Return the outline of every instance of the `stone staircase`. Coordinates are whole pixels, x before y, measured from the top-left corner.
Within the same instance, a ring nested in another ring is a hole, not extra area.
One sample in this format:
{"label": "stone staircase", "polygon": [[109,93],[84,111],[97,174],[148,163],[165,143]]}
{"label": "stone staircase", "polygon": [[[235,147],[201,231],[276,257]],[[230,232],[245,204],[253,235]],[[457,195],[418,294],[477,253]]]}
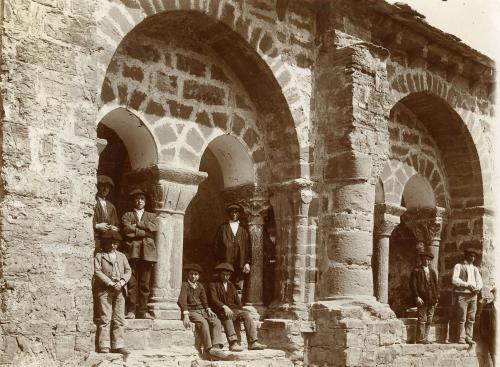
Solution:
{"label": "stone staircase", "polygon": [[85,362],[83,366],[108,367],[126,366],[131,367],[255,367],[293,367],[293,363],[287,358],[284,351],[273,349],[268,349],[260,351],[247,351],[246,333],[242,332],[242,346],[246,349],[242,352],[230,352],[226,344],[224,349],[228,356],[223,361],[207,360],[200,356],[195,335],[192,330],[186,330],[183,326],[181,321],[175,320],[126,320],[125,341],[125,346],[132,353],[126,358],[119,354],[101,354],[92,352]]}

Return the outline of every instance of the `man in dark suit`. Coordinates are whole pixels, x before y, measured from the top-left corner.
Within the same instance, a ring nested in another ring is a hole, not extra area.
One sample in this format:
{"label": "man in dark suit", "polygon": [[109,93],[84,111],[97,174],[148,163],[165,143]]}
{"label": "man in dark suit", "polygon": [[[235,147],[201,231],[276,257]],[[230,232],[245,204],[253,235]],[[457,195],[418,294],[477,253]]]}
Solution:
{"label": "man in dark suit", "polygon": [[415,268],[411,275],[410,282],[411,290],[417,306],[417,333],[416,342],[422,344],[429,344],[428,335],[431,323],[433,318],[435,307],[438,301],[439,294],[438,287],[438,281],[436,272],[429,266],[434,256],[431,252],[424,252],[420,254],[421,265]]}
{"label": "man in dark suit", "polygon": [[93,225],[94,231],[95,249],[95,253],[100,252],[100,247],[101,235],[109,231],[118,231],[119,221],[116,209],[115,207],[107,198],[111,190],[115,185],[110,177],[103,175],[97,175],[97,186],[96,203],[94,207]]}
{"label": "man in dark suit", "polygon": [[132,269],[132,276],[129,282],[128,293],[128,301],[126,318],[135,318],[152,319],[153,317],[148,311],[147,305],[150,293],[150,282],[154,266],[157,260],[157,252],[154,238],[158,228],[158,222],[156,214],[145,211],[146,197],[145,193],[139,189],[135,189],[128,195],[132,200],[134,208],[133,211],[127,212],[122,216],[123,231],[125,238],[125,250]]}
{"label": "man in dark suit", "polygon": [[230,347],[230,351],[243,351],[240,342],[241,338],[240,333],[240,321],[243,321],[247,338],[249,350],[261,350],[266,348],[266,346],[258,342],[256,327],[248,311],[243,310],[237,291],[233,283],[229,280],[233,272],[233,266],[228,263],[220,263],[215,269],[218,273],[218,281],[210,283],[209,290],[209,296],[210,302],[215,312],[223,324]]}
{"label": "man in dark suit", "polygon": [[226,262],[231,264],[235,270],[231,278],[240,291],[243,287],[243,278],[250,273],[251,255],[251,246],[249,233],[241,224],[239,220],[240,216],[241,206],[235,203],[228,205],[226,209],[229,217],[229,222],[221,225],[217,232],[214,243],[216,263]]}

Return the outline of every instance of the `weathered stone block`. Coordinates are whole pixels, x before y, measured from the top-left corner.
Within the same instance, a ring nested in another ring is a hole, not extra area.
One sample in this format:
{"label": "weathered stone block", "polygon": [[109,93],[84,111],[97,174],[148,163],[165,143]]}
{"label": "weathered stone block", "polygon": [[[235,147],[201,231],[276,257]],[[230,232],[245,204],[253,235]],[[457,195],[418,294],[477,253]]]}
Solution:
{"label": "weathered stone block", "polygon": [[367,179],[371,176],[372,162],[371,156],[360,153],[349,153],[343,153],[328,160],[323,175],[326,180],[337,180],[360,179]]}
{"label": "weathered stone block", "polygon": [[184,83],[184,98],[193,100],[210,105],[223,105],[225,102],[225,94],[224,90],[218,87],[210,85],[200,84],[199,82],[190,80],[186,80]]}

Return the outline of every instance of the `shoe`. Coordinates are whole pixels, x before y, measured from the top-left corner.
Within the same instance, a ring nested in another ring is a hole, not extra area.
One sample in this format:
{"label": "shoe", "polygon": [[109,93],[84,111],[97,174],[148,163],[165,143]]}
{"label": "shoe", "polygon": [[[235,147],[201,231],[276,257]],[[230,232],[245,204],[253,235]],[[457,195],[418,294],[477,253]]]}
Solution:
{"label": "shoe", "polygon": [[135,314],[131,311],[129,312],[125,315],[125,319],[135,319]]}
{"label": "shoe", "polygon": [[121,354],[125,356],[129,355],[130,353],[129,351],[124,348],[114,348],[116,349],[111,349],[111,353],[116,353]]}
{"label": "shoe", "polygon": [[219,359],[225,359],[229,356],[227,352],[223,351],[220,347],[215,347],[215,346],[211,348],[208,350],[208,354],[213,357],[215,357]]}
{"label": "shoe", "polygon": [[256,341],[252,343],[251,342],[248,348],[250,350],[263,350],[267,348],[267,346],[263,344],[260,344],[260,343]]}
{"label": "shoe", "polygon": [[243,349],[237,342],[234,342],[230,345],[229,349],[230,351],[235,352],[239,352],[243,351]]}
{"label": "shoe", "polygon": [[458,344],[466,344],[468,343],[464,340],[460,340],[459,339]]}
{"label": "shoe", "polygon": [[418,343],[416,344],[430,344],[432,343],[427,340],[421,340],[416,342]]}
{"label": "shoe", "polygon": [[153,320],[154,318],[149,312],[145,312],[138,318],[145,319]]}
{"label": "shoe", "polygon": [[100,348],[99,353],[106,354],[110,353],[110,349],[108,348]]}

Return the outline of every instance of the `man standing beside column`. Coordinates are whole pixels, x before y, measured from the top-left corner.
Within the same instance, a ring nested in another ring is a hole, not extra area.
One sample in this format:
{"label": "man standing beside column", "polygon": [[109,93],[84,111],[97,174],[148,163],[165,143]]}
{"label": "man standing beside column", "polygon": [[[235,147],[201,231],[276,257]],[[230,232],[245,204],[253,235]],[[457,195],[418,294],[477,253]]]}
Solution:
{"label": "man standing beside column", "polygon": [[217,232],[214,243],[216,263],[229,263],[234,267],[234,271],[232,279],[233,282],[239,290],[243,290],[243,280],[244,276],[250,273],[251,255],[251,246],[249,233],[241,224],[239,220],[240,216],[241,206],[237,204],[233,203],[227,206],[226,210],[229,217],[229,222],[221,225]]}
{"label": "man standing beside column", "polygon": [[473,330],[477,306],[477,295],[481,290],[483,285],[481,275],[477,267],[473,264],[477,255],[476,250],[472,248],[465,248],[464,253],[465,260],[455,265],[452,277],[453,293],[455,308],[455,316],[456,320],[459,324],[460,331],[459,344],[476,344],[473,340]]}
{"label": "man standing beside column", "polygon": [[125,237],[126,252],[132,271],[132,276],[128,284],[128,301],[126,318],[131,319],[136,317],[144,319],[153,319],[153,316],[149,313],[147,305],[150,293],[150,284],[153,268],[157,260],[157,251],[155,241],[155,233],[158,229],[158,220],[156,214],[145,211],[146,197],[144,192],[138,188],[128,194],[132,201],[134,207],[133,211],[125,213],[122,218],[123,230]]}
{"label": "man standing beside column", "polygon": [[429,344],[428,336],[439,294],[438,289],[438,281],[436,273],[429,265],[434,257],[431,252],[424,252],[420,254],[421,264],[412,271],[410,283],[413,296],[417,305],[417,331],[416,342],[422,344]]}

